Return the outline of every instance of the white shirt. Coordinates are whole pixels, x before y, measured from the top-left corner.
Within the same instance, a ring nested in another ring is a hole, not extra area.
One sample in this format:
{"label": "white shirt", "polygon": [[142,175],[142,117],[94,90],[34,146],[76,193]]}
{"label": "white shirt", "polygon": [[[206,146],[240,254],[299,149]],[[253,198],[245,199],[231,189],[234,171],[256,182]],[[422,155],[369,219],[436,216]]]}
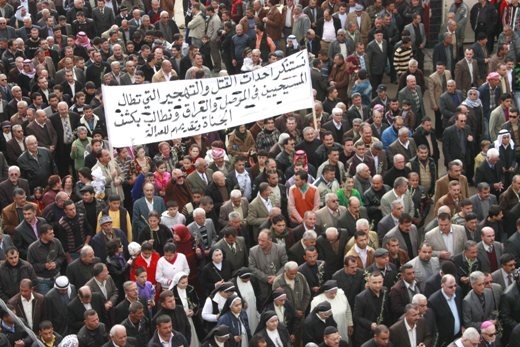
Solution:
{"label": "white shirt", "polygon": [[409,326],[406,319],[404,319],[403,318],[406,329],[410,343],[410,346],[417,346],[416,339],[416,325],[417,327],[416,323],[413,328]]}
{"label": "white shirt", "polygon": [[363,266],[363,268],[366,268],[367,258],[367,249],[361,249],[355,244],[354,246],[355,250],[359,256],[362,262]]}
{"label": "white shirt", "polygon": [[160,342],[161,342],[162,346],[166,347],[170,347],[172,346],[171,343],[173,337],[173,333],[172,333],[169,340],[168,341],[161,339],[163,338],[159,335],[158,334],[159,338]]}
{"label": "white shirt", "polygon": [[153,203],[153,198],[151,202],[145,197],[145,201],[147,206],[149,210],[149,211],[153,211],[154,210]]}
{"label": "white shirt", "polygon": [[273,208],[271,201],[269,199],[265,200],[264,198],[260,197],[261,200],[268,211],[269,212],[271,212],[272,206]]}
{"label": "white shirt", "polygon": [[473,74],[474,76],[472,61],[471,62],[466,59],[465,59],[468,65],[469,72],[470,72],[471,81],[472,83],[474,81]]}
{"label": "white shirt", "polygon": [[95,277],[94,280],[97,284],[101,291],[105,299],[109,299],[108,298],[106,287],[106,280],[102,282],[99,282]]}
{"label": "white shirt", "polygon": [[284,346],[282,342],[281,343],[281,339],[277,329],[273,331],[266,329],[267,334],[269,338],[273,341],[276,347],[282,347]]}
{"label": "white shirt", "polygon": [[21,301],[24,312],[28,325],[32,330],[33,328],[33,305],[34,297],[32,293],[31,292],[31,296],[29,300],[28,301],[25,297],[21,296]]}
{"label": "white shirt", "polygon": [[331,42],[335,40],[336,38],[336,34],[335,29],[332,18],[330,21],[324,21],[323,27],[323,31],[322,40],[327,42]]}
{"label": "white shirt", "polygon": [[443,239],[446,246],[446,250],[452,255],[454,255],[454,240],[453,231],[451,228],[448,234],[441,232],[441,235]]}
{"label": "white shirt", "polygon": [[189,275],[190,269],[185,255],[178,252],[177,257],[174,263],[172,264],[163,257],[160,258],[157,263],[156,276],[156,281],[160,283],[164,289],[168,289],[171,282],[174,276],[180,271],[184,272]]}

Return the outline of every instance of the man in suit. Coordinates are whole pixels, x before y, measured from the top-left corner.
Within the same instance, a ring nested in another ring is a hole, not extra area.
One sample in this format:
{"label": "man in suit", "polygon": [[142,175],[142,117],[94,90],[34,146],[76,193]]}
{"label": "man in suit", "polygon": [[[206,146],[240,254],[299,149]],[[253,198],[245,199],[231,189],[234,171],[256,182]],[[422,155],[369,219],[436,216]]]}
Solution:
{"label": "man in suit", "polygon": [[10,166],[8,169],[8,178],[0,183],[0,206],[2,209],[6,206],[13,202],[13,192],[15,188],[20,188],[24,190],[26,194],[26,196],[30,195],[29,184],[25,178],[20,178],[20,171],[19,167],[15,166]]}
{"label": "man in suit", "polygon": [[23,214],[20,217],[19,211],[21,211],[26,204],[33,206],[37,212],[35,212],[39,215],[41,215],[36,204],[27,201],[27,196],[24,190],[20,188],[15,188],[12,193],[13,201],[12,203],[8,205],[3,209],[1,214],[2,218],[2,228],[3,232],[14,237],[15,233],[15,229],[18,225],[24,221]]}
{"label": "man in suit", "polygon": [[6,144],[6,153],[5,151],[7,161],[9,165],[17,165],[17,160],[20,156],[26,149],[24,131],[21,125],[16,124],[12,126],[12,132],[13,136]]}
{"label": "man in suit", "polygon": [[480,262],[481,266],[481,271],[488,273],[491,273],[498,270],[500,263],[500,259],[503,253],[503,245],[499,242],[495,241],[495,231],[490,227],[483,227],[481,231],[481,240],[478,244],[478,258]]}
{"label": "man in suit", "polygon": [[446,32],[446,33],[442,34],[442,40],[434,46],[432,58],[433,66],[438,66],[440,63],[446,67],[448,72],[453,72],[456,63],[455,58],[453,51],[453,46],[452,42],[453,42],[452,34]]}
{"label": "man in suit", "polygon": [[190,186],[191,190],[198,189],[201,191],[206,191],[208,184],[212,181],[212,177],[213,171],[209,169],[205,159],[199,157],[195,162],[195,169],[192,173],[188,175],[186,179]]}
{"label": "man in suit", "polygon": [[479,222],[487,218],[490,205],[497,205],[497,199],[495,195],[491,194],[490,185],[485,181],[477,184],[477,193],[473,195],[469,198],[473,206],[472,212],[476,214]]}
{"label": "man in suit", "polygon": [[249,203],[247,199],[243,197],[241,191],[237,189],[235,189],[230,192],[230,200],[226,201],[220,208],[219,217],[219,223],[221,227],[225,226],[229,219],[229,214],[237,209],[239,212],[241,217],[245,225],[245,219],[247,218],[249,206]]}
{"label": "man in suit", "polygon": [[514,255],[509,253],[504,253],[500,258],[500,268],[492,273],[492,277],[493,283],[497,283],[502,287],[504,291],[515,281],[513,275],[515,271],[516,267],[516,260]]}
{"label": "man in suit", "polygon": [[[369,106],[363,104],[362,101],[363,100],[361,94],[357,92],[352,93],[351,97],[352,105],[348,108],[347,113],[347,118],[350,124],[349,129],[354,124],[354,119],[358,118],[364,121],[369,121],[371,114],[371,110]],[[336,142],[340,143],[344,142],[341,140]]]}
{"label": "man in suit", "polygon": [[118,290],[114,281],[110,275],[106,264],[102,263],[98,263],[93,266],[92,271],[92,278],[86,282],[85,286],[88,286],[91,290],[92,293],[97,293],[101,294],[103,298],[104,306],[105,310],[108,311],[115,307],[118,302],[119,295]]}
{"label": "man in suit", "polygon": [[132,223],[133,239],[137,239],[139,233],[147,226],[147,222],[148,215],[151,211],[149,209],[149,204],[153,205],[153,210],[160,214],[162,214],[166,209],[163,198],[154,195],[155,189],[153,183],[145,183],[143,186],[144,197],[140,198],[134,202],[132,218]]}
{"label": "man in suit", "polygon": [[316,211],[316,215],[317,223],[325,228],[332,227],[338,227],[338,223],[341,218],[347,213],[347,208],[343,206],[339,205],[339,201],[337,195],[334,193],[328,193],[325,197],[325,206]]}
{"label": "man in suit", "polygon": [[212,218],[206,218],[206,211],[202,208],[198,207],[193,211],[193,215],[194,221],[187,226],[192,236],[195,240],[204,250],[207,256],[209,255],[211,247],[213,247],[217,239],[217,234]]}
{"label": "man in suit", "polygon": [[411,109],[415,116],[414,127],[421,122],[422,118],[426,115],[424,107],[423,94],[421,87],[417,85],[416,78],[414,75],[408,75],[406,78],[406,87],[402,88],[398,93],[398,98],[400,105],[405,100],[409,101],[411,105]]}
{"label": "man in suit", "polygon": [[437,273],[440,269],[439,257],[432,256],[432,247],[429,243],[425,242],[420,246],[418,252],[418,256],[410,260],[407,264],[413,266],[415,270],[415,280],[419,283],[420,291],[424,293],[426,280]]}
{"label": "man in suit", "polygon": [[[365,46],[366,44],[367,46],[369,33],[372,27],[372,21],[369,14],[364,10],[364,6],[358,3],[354,7],[354,11],[349,11],[349,14],[347,16],[347,25],[351,23],[355,23],[359,29],[361,35],[361,39]],[[386,57],[386,52],[385,55]]]}
{"label": "man in suit", "polygon": [[13,238],[14,243],[19,250],[20,251],[20,255],[23,259],[27,259],[27,251],[30,245],[38,239],[38,234],[34,231],[33,225],[36,229],[38,231],[43,224],[46,223],[45,219],[37,216],[37,208],[34,204],[26,203],[23,207],[23,221],[15,228],[14,239]]}
{"label": "man in suit", "polygon": [[357,197],[351,196],[348,202],[348,206],[345,212],[342,216],[338,218],[338,222],[337,224],[338,228],[346,229],[351,236],[355,233],[356,229],[356,221],[361,218],[368,219],[366,208],[362,206],[360,201]]}
{"label": "man in suit", "polygon": [[254,240],[258,235],[260,225],[266,221],[270,216],[273,205],[269,197],[271,193],[272,189],[267,182],[262,182],[259,186],[259,190],[257,196],[253,199],[249,205],[248,211],[246,219],[248,225],[252,228]]}
{"label": "man in suit", "polygon": [[[438,257],[441,259],[449,259],[453,256],[460,253],[464,250],[464,245],[467,240],[467,237],[463,226],[453,225],[451,221],[451,214],[442,212],[437,216],[438,226],[429,231],[425,235],[425,241],[431,245],[433,250],[433,256]],[[451,239],[447,244],[445,240],[447,237]]]}
{"label": "man in suit", "polygon": [[66,81],[65,75],[66,71],[72,71],[73,75],[73,79],[81,85],[85,85],[85,72],[82,70],[74,66],[74,62],[73,58],[69,57],[63,58],[64,68],[57,71],[55,77],[55,84],[61,84]]}
{"label": "man in suit", "polygon": [[64,94],[68,94],[71,98],[74,98],[75,94],[83,90],[83,84],[74,78],[74,72],[71,68],[70,70],[65,70],[64,74],[64,78],[65,80],[60,84],[63,88],[63,92]]}
{"label": "man in suit", "polygon": [[455,78],[456,84],[461,91],[463,95],[466,95],[467,91],[473,87],[479,87],[479,70],[478,66],[477,61],[473,59],[474,53],[471,48],[467,48],[464,53],[465,57],[456,63],[455,68]]}
{"label": "man in suit", "polygon": [[439,111],[442,116],[442,123],[436,126],[438,127],[442,124],[442,128],[447,128],[449,125],[452,118],[457,112],[459,106],[465,98],[460,90],[456,89],[457,85],[455,81],[450,79],[446,83],[446,91],[441,94],[438,103]]}
{"label": "man in suit", "polygon": [[58,112],[50,117],[51,122],[56,132],[58,138],[55,153],[56,163],[60,176],[64,176],[70,173],[75,161],[70,158],[71,146],[75,138],[74,131],[79,125],[80,117],[79,115],[73,112],[69,112],[69,108],[66,102],[63,101],[58,104]]}
{"label": "man in suit", "polygon": [[[367,45],[366,52],[367,59],[366,66],[372,88],[372,97],[374,97],[378,94],[376,93],[377,87],[381,84],[386,64],[387,56],[388,45],[387,41],[383,39],[384,33],[382,29],[377,29],[374,34],[374,39]],[[366,42],[366,36],[364,40]],[[363,40],[363,33],[362,38]]]}
{"label": "man in suit", "polygon": [[101,347],[118,347],[120,346],[125,347],[131,347],[138,346],[136,337],[127,336],[127,330],[125,326],[120,324],[116,324],[110,329],[109,336],[109,341]]}
{"label": "man in suit", "polygon": [[504,191],[503,174],[502,165],[500,159],[500,154],[498,149],[494,148],[490,148],[486,154],[486,160],[476,169],[475,176],[475,183],[485,182],[489,184],[491,193],[495,195],[498,198],[500,194]]}
{"label": "man in suit", "polygon": [[389,295],[391,319],[390,322],[397,322],[406,310],[406,306],[411,303],[414,295],[420,293],[419,285],[415,279],[415,270],[411,264],[403,264],[400,269],[400,278],[389,290]]}
{"label": "man in suit", "polygon": [[348,131],[349,127],[347,121],[343,117],[343,109],[336,107],[332,111],[332,115],[331,120],[322,125],[322,128],[330,131],[333,135],[335,143],[336,142],[341,144],[344,133]]}
{"label": "man in suit", "polygon": [[260,291],[257,295],[258,299],[262,302],[267,299],[271,292],[272,285],[276,277],[282,273],[284,264],[287,263],[288,259],[284,246],[273,243],[271,233],[266,229],[259,233],[258,238],[258,244],[250,249],[249,256],[249,266],[259,281]]}
{"label": "man in suit", "polygon": [[[14,306],[16,314],[20,317],[24,319],[27,324],[27,326],[35,332],[38,332],[40,322],[44,320],[44,296],[33,291],[33,284],[31,280],[27,278],[20,280],[20,292],[11,298],[8,303]],[[32,312],[32,316],[28,318],[26,312]]]}
{"label": "man in suit", "polygon": [[494,142],[502,132],[507,132],[507,130],[501,130],[504,123],[508,120],[511,109],[512,102],[512,98],[510,94],[502,94],[500,97],[500,103],[496,108],[492,109],[489,118],[489,135],[492,142]]}
{"label": "man in suit", "polygon": [[26,130],[26,135],[34,135],[38,141],[39,145],[48,149],[51,151],[54,151],[56,147],[58,139],[57,134],[50,120],[47,119],[47,113],[43,110],[36,110],[34,120],[27,125]]}
{"label": "man in suit", "polygon": [[414,13],[412,16],[412,22],[404,27],[404,30],[408,30],[412,44],[413,50],[413,54],[414,58],[418,61],[418,66],[420,70],[424,70],[424,57],[423,50],[426,46],[427,38],[424,25],[421,21],[422,19],[422,15],[418,13]]}
{"label": "man in suit", "polygon": [[98,293],[92,293],[91,289],[87,286],[84,286],[78,289],[78,296],[68,303],[67,308],[68,306],[68,333],[77,333],[84,324],[84,312],[90,307],[97,312],[101,321],[106,322],[106,315],[102,295]]}
{"label": "man in suit", "polygon": [[[403,319],[397,322],[390,327],[390,340],[395,346],[410,347],[423,346],[432,347],[434,339],[433,332],[430,331],[425,320],[420,318],[418,305],[414,304],[406,304],[404,311],[404,315]],[[415,342],[411,344],[409,332],[410,329],[414,329]]]}
{"label": "man in suit", "polygon": [[314,230],[308,230],[303,233],[302,239],[295,243],[294,243],[288,251],[288,258],[290,261],[294,261],[300,265],[305,262],[304,258],[306,249],[310,247],[314,247],[316,245],[317,235]]}
{"label": "man in suit", "polygon": [[452,257],[452,260],[456,267],[457,271],[457,277],[460,281],[458,283],[462,289],[463,296],[469,292],[470,288],[470,279],[469,277],[472,272],[481,270],[481,266],[480,262],[478,258],[478,244],[474,241],[470,240],[465,242],[463,252],[460,253]]}
{"label": "man in suit", "polygon": [[[436,71],[431,74],[427,80],[428,86],[428,92],[430,100],[431,107],[435,114],[435,123],[438,136],[442,135],[441,129],[438,129],[442,123],[442,115],[440,107],[440,99],[442,94],[446,92],[448,87],[447,82],[453,79],[450,71],[446,67],[445,60],[436,62]],[[461,101],[463,100],[462,95],[461,96]]]}
{"label": "man in suit", "polygon": [[314,29],[316,28],[316,23],[317,23],[319,19],[323,17],[324,13],[323,9],[319,6],[317,6],[317,0],[310,0],[308,4],[308,6],[303,9],[303,13],[307,15],[309,18],[311,22],[311,28]]}
{"label": "man in suit", "polygon": [[361,345],[370,339],[372,330],[380,323],[387,322],[389,313],[388,308],[388,300],[386,300],[387,292],[386,294],[387,289],[383,287],[383,275],[379,272],[375,272],[368,275],[367,288],[356,296],[353,313],[353,318],[355,326],[354,331],[354,344],[358,346]]}
{"label": "man in suit", "polygon": [[115,19],[114,12],[111,8],[105,6],[105,0],[97,0],[97,6],[92,12],[92,19],[94,20],[94,24],[96,31],[97,36],[101,36],[102,33],[110,29],[111,26],[115,23]]}
{"label": "man in suit", "polygon": [[428,301],[428,305],[434,313],[438,334],[437,342],[439,346],[444,346],[451,342],[454,338],[460,336],[463,323],[462,318],[462,295],[461,288],[457,286],[456,281],[454,276],[447,274],[442,277],[441,284],[441,289],[432,294]]}
{"label": "man in suit", "polygon": [[224,253],[224,257],[231,265],[233,272],[239,269],[248,265],[248,254],[249,250],[246,245],[246,243],[243,236],[238,236],[235,228],[225,227],[221,233],[222,238],[212,247],[215,249],[220,249]]}
{"label": "man in suit", "polygon": [[419,237],[418,233],[417,228],[412,222],[412,217],[406,213],[402,213],[398,219],[398,225],[397,225],[389,231],[386,234],[383,239],[382,245],[386,245],[388,240],[395,237],[399,242],[399,248],[404,250],[407,252],[409,259],[413,259],[418,254],[419,244]]}
{"label": "man in suit", "polygon": [[473,135],[469,126],[466,124],[467,116],[462,113],[457,113],[455,116],[455,124],[450,126],[444,130],[443,137],[443,151],[445,158],[445,165],[447,166],[453,160],[458,159],[462,161],[466,173],[470,173],[473,172],[473,150],[472,150],[474,139]]}
{"label": "man in suit", "polygon": [[484,321],[495,319],[498,318],[491,315],[498,310],[497,304],[494,299],[492,289],[485,287],[485,276],[483,272],[479,271],[474,271],[469,276],[470,283],[472,288],[464,298],[462,303],[463,317],[463,324],[465,328],[472,327],[479,329],[481,325]]}
{"label": "man in suit", "polygon": [[412,158],[416,156],[417,152],[417,147],[413,138],[410,138],[410,130],[406,127],[401,127],[398,132],[398,139],[388,146],[387,155],[392,159],[396,154],[400,154],[404,156],[406,162],[409,162]]}

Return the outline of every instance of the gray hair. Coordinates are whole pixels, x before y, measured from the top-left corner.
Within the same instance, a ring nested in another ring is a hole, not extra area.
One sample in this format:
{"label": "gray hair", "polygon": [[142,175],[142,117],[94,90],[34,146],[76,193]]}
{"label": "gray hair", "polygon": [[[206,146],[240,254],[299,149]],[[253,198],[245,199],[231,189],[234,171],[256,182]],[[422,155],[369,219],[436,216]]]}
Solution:
{"label": "gray hair", "polygon": [[235,211],[233,211],[228,214],[228,218],[230,221],[233,220],[241,220],[242,218],[239,212]]}
{"label": "gray hair", "polygon": [[119,324],[115,324],[110,330],[110,337],[114,337],[117,332],[120,331],[124,331],[126,334],[126,329],[124,325]]}
{"label": "gray hair", "polygon": [[298,269],[298,263],[297,263],[294,261],[288,261],[284,266],[284,271],[289,271],[293,270]]}
{"label": "gray hair", "polygon": [[242,196],[242,195],[241,191],[237,189],[233,189],[230,193],[230,198],[241,198]]}
{"label": "gray hair", "polygon": [[489,148],[486,154],[486,158],[488,159],[497,158],[500,156],[499,150],[495,148]]}
{"label": "gray hair", "polygon": [[475,271],[471,273],[470,272],[469,278],[471,286],[472,286],[481,281],[484,281],[486,276],[485,275],[483,272],[479,271]]}
{"label": "gray hair", "polygon": [[403,126],[403,127],[399,129],[398,134],[398,136],[405,135],[405,134],[409,134],[409,130],[408,128]]}
{"label": "gray hair", "polygon": [[193,214],[194,218],[196,216],[206,216],[206,213],[204,209],[199,207],[199,208],[194,209]]}
{"label": "gray hair", "polygon": [[91,252],[93,253],[94,252],[93,248],[89,245],[85,245],[87,246],[83,246],[80,251],[80,257],[81,257],[85,256]]}
{"label": "gray hair", "polygon": [[361,163],[356,166],[356,174],[357,174],[364,170],[368,169],[368,167],[365,163]]}
{"label": "gray hair", "polygon": [[17,107],[23,107],[27,108],[28,107],[28,103],[26,101],[22,100],[17,102]]}
{"label": "gray hair", "polygon": [[462,341],[475,340],[480,339],[480,335],[478,331],[473,327],[468,327],[464,332],[462,336]]}
{"label": "gray hair", "polygon": [[317,239],[317,233],[313,230],[307,230],[303,233],[302,237],[302,240]]}
{"label": "gray hair", "polygon": [[393,186],[394,189],[400,187],[404,185],[408,185],[408,179],[404,177],[400,176],[395,179]]}
{"label": "gray hair", "polygon": [[363,218],[356,220],[356,230],[357,230],[362,227],[369,227],[369,221],[367,219]]}
{"label": "gray hair", "polygon": [[331,199],[336,198],[337,198],[337,197],[336,193],[327,193],[325,196],[325,203],[328,203]]}
{"label": "gray hair", "polygon": [[425,295],[418,293],[420,294],[415,294],[412,298],[411,303],[414,304],[419,304],[420,302],[421,301],[426,300],[427,302],[427,299]]}

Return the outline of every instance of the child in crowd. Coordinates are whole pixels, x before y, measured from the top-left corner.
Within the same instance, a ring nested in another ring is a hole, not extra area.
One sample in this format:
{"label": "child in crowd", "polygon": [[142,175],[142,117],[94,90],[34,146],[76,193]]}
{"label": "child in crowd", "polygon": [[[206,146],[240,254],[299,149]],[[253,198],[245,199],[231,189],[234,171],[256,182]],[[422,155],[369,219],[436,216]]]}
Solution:
{"label": "child in crowd", "polygon": [[155,297],[156,291],[154,286],[151,282],[147,280],[147,270],[143,267],[138,267],[136,270],[136,282],[138,290],[138,297],[143,301],[147,303],[149,312],[150,312],[150,316],[153,316],[153,310],[155,306]]}

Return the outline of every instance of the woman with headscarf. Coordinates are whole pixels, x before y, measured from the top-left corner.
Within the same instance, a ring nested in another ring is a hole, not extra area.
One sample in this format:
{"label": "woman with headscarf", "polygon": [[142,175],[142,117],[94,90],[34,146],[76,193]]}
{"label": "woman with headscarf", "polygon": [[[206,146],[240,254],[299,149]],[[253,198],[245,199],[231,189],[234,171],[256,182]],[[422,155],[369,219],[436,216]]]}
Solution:
{"label": "woman with headscarf", "polygon": [[204,287],[205,295],[209,295],[214,289],[222,283],[226,282],[230,280],[232,276],[232,266],[228,261],[224,259],[224,254],[222,250],[218,248],[214,248],[210,250],[209,257],[211,258],[211,262],[207,263],[202,269],[199,277],[203,280],[201,284]]}
{"label": "woman with headscarf", "polygon": [[203,341],[200,347],[230,347],[232,342],[230,339],[230,330],[228,326],[224,325],[218,325],[210,331]]}
{"label": "woman with headscarf", "polygon": [[248,347],[248,342],[251,337],[251,333],[249,327],[248,318],[246,313],[243,309],[242,299],[237,295],[232,295],[227,299],[220,316],[217,324],[222,324],[228,326],[230,329],[230,346],[237,347]]}
{"label": "woman with headscarf", "polygon": [[332,316],[332,309],[331,304],[327,301],[323,301],[316,306],[305,319],[302,328],[302,339],[304,344],[311,342],[318,344],[323,342],[324,331],[326,327],[331,326],[337,327],[336,323]]}
{"label": "woman with headscarf", "polygon": [[176,273],[172,281],[170,289],[173,292],[177,306],[181,304],[184,309],[191,328],[191,340],[190,347],[199,347],[199,338],[197,333],[202,331],[201,323],[198,317],[198,313],[200,306],[199,298],[193,286],[189,285],[188,275],[183,271]]}
{"label": "woman with headscarf", "polygon": [[338,287],[336,280],[328,280],[323,284],[321,289],[322,293],[313,298],[310,307],[311,311],[320,303],[326,301],[330,303],[332,308],[332,316],[336,322],[339,333],[344,340],[348,341],[350,336],[353,332],[353,322],[351,309],[344,291]]}
{"label": "woman with headscarf", "polygon": [[494,143],[494,147],[498,149],[500,156],[500,162],[502,166],[504,181],[504,186],[507,187],[511,184],[513,175],[515,174],[518,164],[516,158],[514,146],[515,146],[514,142],[511,138],[511,135],[507,129],[501,129],[498,134],[497,139]]}
{"label": "woman with headscarf", "polygon": [[270,311],[274,311],[277,315],[279,321],[283,323],[288,330],[290,335],[290,339],[291,343],[294,343],[295,339],[297,321],[295,318],[295,310],[287,300],[287,296],[284,289],[281,287],[277,287],[272,293],[270,297],[264,306],[263,312]]}
{"label": "woman with headscarf", "polygon": [[242,267],[235,272],[231,281],[236,286],[236,292],[243,300],[243,305],[248,317],[250,330],[255,331],[257,327],[259,318],[259,302],[257,301],[256,294],[260,291],[256,278],[252,276],[252,271],[246,267]]}
{"label": "woman with headscarf", "polygon": [[235,295],[235,286],[230,282],[225,282],[217,288],[206,298],[202,311],[201,315],[206,332],[208,332],[216,326],[218,318],[222,315],[222,311],[227,300],[231,296]]}
{"label": "woman with headscarf", "polygon": [[[188,229],[185,225],[181,224],[177,224],[172,227],[173,235],[173,239],[177,247],[177,251],[185,255],[190,269],[198,269],[198,259],[195,250],[196,245],[192,236]],[[195,285],[198,283],[197,280],[198,275],[194,270],[190,275],[189,282]]]}
{"label": "woman with headscarf", "polygon": [[267,343],[267,347],[277,347],[292,346],[290,339],[289,333],[286,327],[281,323],[279,321],[277,314],[273,310],[268,310],[263,312],[260,319],[260,322],[256,331],[255,330],[255,335],[259,335],[264,337]]}

